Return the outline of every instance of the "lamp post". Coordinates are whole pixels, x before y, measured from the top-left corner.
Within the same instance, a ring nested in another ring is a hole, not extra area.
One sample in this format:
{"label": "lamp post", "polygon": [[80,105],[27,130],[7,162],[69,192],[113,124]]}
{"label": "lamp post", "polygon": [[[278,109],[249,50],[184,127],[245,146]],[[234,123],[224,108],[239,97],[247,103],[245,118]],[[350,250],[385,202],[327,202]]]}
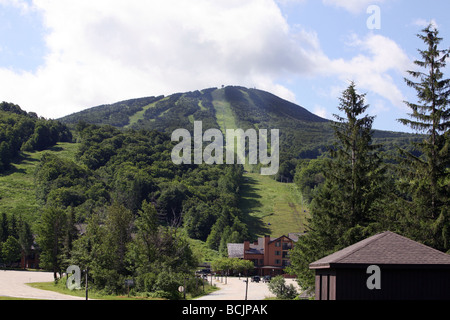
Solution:
{"label": "lamp post", "polygon": [[88,267],[86,267],[85,274],[85,290],[86,302],[88,299]]}
{"label": "lamp post", "polygon": [[246,289],[245,296],[245,300],[247,300],[248,290],[248,274],[247,277],[245,281],[246,283]]}

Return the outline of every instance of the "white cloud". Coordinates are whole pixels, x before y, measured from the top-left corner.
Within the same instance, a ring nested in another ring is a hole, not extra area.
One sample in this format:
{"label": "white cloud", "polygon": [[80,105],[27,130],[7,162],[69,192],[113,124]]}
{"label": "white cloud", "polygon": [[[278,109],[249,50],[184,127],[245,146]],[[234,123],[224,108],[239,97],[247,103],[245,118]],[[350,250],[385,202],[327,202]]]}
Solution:
{"label": "white cloud", "polygon": [[0,5],[7,6],[12,6],[18,9],[24,14],[28,12],[31,8],[31,7],[28,2],[27,2],[23,0],[0,0]]}
{"label": "white cloud", "polygon": [[319,105],[315,105],[313,109],[313,113],[318,116],[322,118],[328,119],[331,117],[328,114],[327,110],[326,108]]}
{"label": "white cloud", "polygon": [[[398,106],[403,97],[399,89],[395,85],[390,73],[404,71],[409,61],[403,51],[394,41],[379,35],[370,35],[363,39],[353,37],[350,44],[362,52],[350,60],[338,59],[331,61],[322,50],[317,34],[300,28],[291,29],[274,0],[194,0],[190,1],[168,0],[143,1],[139,0],[77,0],[33,0],[32,9],[41,13],[47,32],[45,38],[48,54],[45,58],[45,63],[34,72],[19,72],[0,67],[1,99],[17,103],[26,109],[47,117],[58,117],[95,105],[115,102],[123,99],[201,89],[209,87],[234,84],[263,89],[295,102],[295,94],[277,81],[291,76],[310,77],[337,77],[343,81],[355,80],[362,89],[371,90]],[[0,2],[21,6],[27,2],[19,0],[0,0]],[[345,2],[332,1],[337,5]]]}
{"label": "white cloud", "polygon": [[416,26],[418,26],[424,28],[428,27],[431,24],[434,28],[439,29],[439,27],[435,19],[428,20],[420,18],[416,19],[415,19],[412,24]]}
{"label": "white cloud", "polygon": [[405,76],[407,70],[411,70],[412,66],[412,62],[402,48],[394,41],[386,37],[375,34],[370,34],[363,39],[354,36],[352,44],[366,54],[360,54],[349,60],[339,59],[329,61],[328,70],[330,74],[335,74],[345,81],[354,80],[363,91],[368,90],[386,99],[396,107],[403,108],[405,98],[392,77],[396,75]]}
{"label": "white cloud", "polygon": [[91,106],[139,96],[156,95],[230,84],[254,86],[278,93],[287,99],[294,99],[291,91],[276,83],[276,79],[294,70],[299,74],[314,72],[314,59],[311,53],[317,40],[314,35],[303,32],[293,35],[278,6],[271,0],[232,1],[228,0],[214,1],[202,0],[188,1],[162,0],[158,1],[124,0],[34,0],[34,8],[42,13],[44,24],[48,31],[45,39],[49,54],[45,58],[45,63],[35,73],[15,72],[0,68],[0,86],[7,89],[4,97],[46,116],[58,117]]}
{"label": "white cloud", "polygon": [[334,6],[343,8],[348,11],[355,14],[360,13],[366,10],[370,5],[374,5],[378,3],[382,3],[386,0],[323,0],[323,3],[327,5],[332,5]]}

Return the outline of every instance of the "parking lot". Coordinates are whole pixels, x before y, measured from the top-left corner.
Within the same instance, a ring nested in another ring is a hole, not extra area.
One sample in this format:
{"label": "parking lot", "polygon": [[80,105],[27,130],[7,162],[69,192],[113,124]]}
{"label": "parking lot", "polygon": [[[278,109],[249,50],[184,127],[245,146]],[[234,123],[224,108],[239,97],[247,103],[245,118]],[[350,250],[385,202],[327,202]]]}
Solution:
{"label": "parking lot", "polygon": [[[47,272],[11,271],[0,271],[0,296],[4,296],[22,298],[58,300],[81,300],[84,298],[69,296],[50,291],[41,290],[30,287],[25,283],[38,282],[51,282],[54,274]],[[246,286],[245,277],[228,277],[226,280],[225,277],[216,278],[212,277],[212,284],[221,289],[206,296],[201,297],[197,300],[245,300],[246,296]],[[247,300],[261,300],[274,295],[269,291],[267,283],[259,282],[260,283],[252,282],[249,280],[247,290]],[[297,283],[292,279],[286,279],[287,284],[293,283],[298,288]],[[211,276],[206,279],[211,283]]]}
{"label": "parking lot", "polygon": [[[213,285],[215,285],[221,289],[206,296],[204,296],[196,300],[245,300],[246,294],[246,286],[245,277],[228,277],[225,284],[225,277],[216,279],[213,277],[212,281]],[[269,291],[268,284],[261,281],[259,283],[251,282],[249,277],[247,292],[247,300],[262,300],[267,297],[271,297],[275,296]],[[297,282],[293,279],[286,279],[287,286],[292,283],[298,290],[298,286]],[[211,282],[211,278],[212,277],[208,276],[208,281]]]}

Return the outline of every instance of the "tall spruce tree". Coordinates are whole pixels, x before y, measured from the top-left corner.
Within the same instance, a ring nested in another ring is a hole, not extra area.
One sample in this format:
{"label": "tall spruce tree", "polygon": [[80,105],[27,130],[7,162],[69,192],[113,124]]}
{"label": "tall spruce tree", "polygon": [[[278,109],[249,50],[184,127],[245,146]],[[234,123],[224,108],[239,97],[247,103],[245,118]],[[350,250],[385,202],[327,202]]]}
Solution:
{"label": "tall spruce tree", "polygon": [[418,50],[422,60],[415,61],[415,65],[420,67],[419,71],[407,71],[414,79],[405,79],[406,83],[417,92],[418,103],[405,102],[412,111],[409,115],[412,119],[399,119],[400,122],[427,136],[425,140],[415,145],[421,156],[415,156],[409,152],[401,151],[404,158],[403,166],[404,180],[408,182],[406,190],[407,198],[401,206],[405,220],[405,234],[415,239],[442,251],[448,251],[450,247],[450,230],[449,207],[450,189],[449,172],[450,156],[448,151],[449,145],[450,111],[449,105],[450,85],[450,79],[444,79],[443,71],[450,53],[450,49],[440,49],[439,45],[442,40],[437,29],[430,25],[417,35],[426,45],[425,50]]}
{"label": "tall spruce tree", "polygon": [[67,219],[65,211],[63,209],[55,207],[46,207],[43,211],[37,227],[38,234],[37,241],[41,249],[40,262],[41,267],[52,270],[54,275],[54,279],[57,280],[57,273],[63,271],[61,270],[62,264],[62,253],[64,245],[64,237],[67,226]]}
{"label": "tall spruce tree", "polygon": [[331,156],[324,171],[325,180],[311,204],[311,216],[308,226],[310,230],[305,236],[300,238],[292,252],[290,272],[296,274],[302,288],[314,288],[314,275],[309,269],[309,264],[314,261],[363,239],[380,230],[379,218],[382,207],[381,203],[384,198],[384,179],[386,168],[377,150],[377,146],[372,144],[372,124],[375,117],[364,115],[368,107],[365,103],[365,95],[357,93],[355,84],[351,83],[349,87],[341,94],[339,110],[346,116],[335,115],[338,121],[335,125],[336,144],[330,152]]}

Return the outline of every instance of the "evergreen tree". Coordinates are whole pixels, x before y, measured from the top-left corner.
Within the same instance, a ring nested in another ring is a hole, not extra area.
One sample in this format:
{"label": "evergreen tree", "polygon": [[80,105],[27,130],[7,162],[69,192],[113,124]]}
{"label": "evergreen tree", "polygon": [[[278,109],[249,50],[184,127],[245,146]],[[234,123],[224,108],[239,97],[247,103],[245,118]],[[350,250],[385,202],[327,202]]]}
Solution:
{"label": "evergreen tree", "polygon": [[321,186],[311,204],[311,218],[308,225],[310,230],[306,236],[300,238],[293,251],[291,257],[292,265],[289,272],[296,274],[302,287],[306,289],[314,286],[313,274],[309,269],[309,264],[314,261],[363,239],[381,228],[379,221],[382,214],[382,200],[384,199],[385,175],[386,168],[376,150],[377,146],[372,144],[372,134],[371,130],[374,117],[363,115],[369,106],[364,103],[365,95],[356,93],[355,83],[351,83],[340,99],[339,110],[344,113],[345,117],[334,115],[340,121],[335,124],[335,132],[336,142],[334,148],[330,151],[331,159],[327,160],[324,172],[325,182]]}
{"label": "evergreen tree", "polygon": [[107,231],[106,237],[103,242],[105,246],[104,250],[109,253],[111,257],[114,257],[111,262],[110,267],[115,271],[120,274],[126,273],[126,264],[125,257],[128,243],[131,241],[131,236],[133,217],[133,213],[122,205],[114,202],[107,210],[107,217],[105,223],[105,227]]}
{"label": "evergreen tree", "polygon": [[426,50],[418,50],[422,59],[414,62],[421,71],[407,71],[414,79],[405,79],[406,83],[417,92],[418,103],[405,102],[412,111],[409,115],[412,119],[399,119],[400,122],[419,132],[427,135],[426,139],[420,143],[416,144],[416,148],[422,155],[418,157],[403,150],[404,162],[403,172],[407,182],[406,194],[408,198],[401,206],[404,210],[405,222],[405,235],[441,250],[446,251],[450,249],[450,240],[449,201],[450,189],[449,174],[450,156],[448,152],[449,144],[450,112],[448,99],[450,94],[450,79],[444,79],[443,71],[450,53],[450,49],[439,49],[439,45],[442,40],[437,29],[430,25],[417,35],[426,45]]}
{"label": "evergreen tree", "polygon": [[6,242],[3,243],[2,248],[2,257],[6,264],[9,265],[20,260],[21,249],[18,241],[15,237],[11,236],[9,236]]}
{"label": "evergreen tree", "polygon": [[30,253],[34,242],[34,238],[31,229],[30,225],[25,221],[21,221],[19,229],[19,236],[18,240],[21,248],[21,251],[24,257],[24,268],[26,267],[27,263],[27,257]]}
{"label": "evergreen tree", "polygon": [[64,210],[54,207],[48,207],[43,210],[40,222],[37,227],[38,229],[38,242],[41,249],[40,261],[41,267],[53,270],[54,278],[57,279],[57,273],[61,271],[62,257],[64,242],[65,231],[67,226],[66,214]]}
{"label": "evergreen tree", "polygon": [[3,212],[1,217],[0,228],[0,243],[5,242],[7,242],[6,241],[10,234],[9,235],[8,221],[6,213]]}

